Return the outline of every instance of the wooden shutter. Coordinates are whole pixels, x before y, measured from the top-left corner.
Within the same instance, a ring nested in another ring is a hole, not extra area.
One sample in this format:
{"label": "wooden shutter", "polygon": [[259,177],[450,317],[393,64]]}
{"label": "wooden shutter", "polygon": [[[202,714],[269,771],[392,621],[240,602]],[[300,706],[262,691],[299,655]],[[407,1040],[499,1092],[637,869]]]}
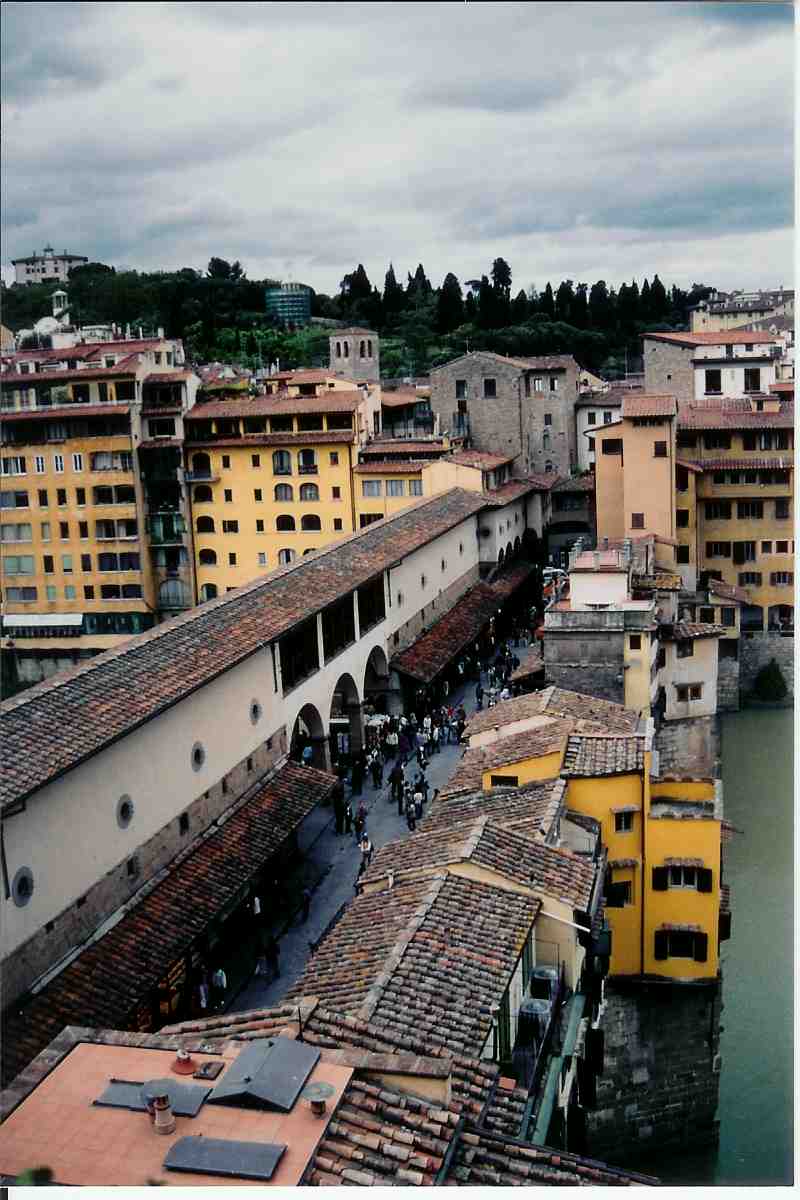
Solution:
{"label": "wooden shutter", "polygon": [[729,940],[731,934],[731,915],[730,911],[724,911],[719,913],[719,941]]}
{"label": "wooden shutter", "polygon": [[654,867],[652,871],[652,888],[656,891],[663,891],[667,890],[669,873],[667,867]]}
{"label": "wooden shutter", "polygon": [[668,955],[668,934],[665,932],[656,932],[654,942],[654,956],[657,961],[662,961],[667,959]]}
{"label": "wooden shutter", "polygon": [[710,893],[712,890],[712,884],[713,874],[711,869],[703,868],[697,868],[697,887],[699,892],[704,893]]}
{"label": "wooden shutter", "polygon": [[694,960],[697,962],[707,962],[708,935],[704,933],[696,933],[694,939]]}

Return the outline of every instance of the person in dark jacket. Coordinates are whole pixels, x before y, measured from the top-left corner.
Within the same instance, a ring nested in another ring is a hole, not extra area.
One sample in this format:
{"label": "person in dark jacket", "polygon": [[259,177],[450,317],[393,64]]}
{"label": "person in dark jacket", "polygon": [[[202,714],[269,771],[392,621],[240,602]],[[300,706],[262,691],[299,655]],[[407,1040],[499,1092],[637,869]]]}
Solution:
{"label": "person in dark jacket", "polygon": [[353,795],[360,795],[362,792],[364,776],[364,768],[360,757],[356,757],[353,763],[351,773],[351,786]]}
{"label": "person in dark jacket", "polygon": [[353,825],[353,819],[354,815],[351,803],[348,801],[345,807],[344,814],[344,819],[345,825],[344,829],[345,835],[349,835],[352,833]]}

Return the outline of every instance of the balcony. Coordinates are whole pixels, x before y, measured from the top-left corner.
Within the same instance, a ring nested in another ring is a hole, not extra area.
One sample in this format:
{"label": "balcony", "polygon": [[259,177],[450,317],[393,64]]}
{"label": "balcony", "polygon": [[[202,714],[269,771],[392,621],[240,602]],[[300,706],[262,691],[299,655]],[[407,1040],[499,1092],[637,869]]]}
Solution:
{"label": "balcony", "polygon": [[298,466],[298,474],[303,475],[318,475],[318,467],[316,464],[308,465],[301,465]]}
{"label": "balcony", "polygon": [[209,469],[210,470],[185,471],[184,478],[187,483],[210,483],[219,481],[220,477],[219,473]]}

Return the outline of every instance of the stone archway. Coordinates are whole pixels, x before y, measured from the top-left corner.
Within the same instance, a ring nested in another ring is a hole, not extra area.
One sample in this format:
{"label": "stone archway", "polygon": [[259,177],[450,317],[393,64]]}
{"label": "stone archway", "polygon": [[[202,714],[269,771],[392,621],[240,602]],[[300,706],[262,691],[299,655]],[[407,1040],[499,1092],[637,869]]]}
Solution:
{"label": "stone archway", "polygon": [[350,673],[344,673],[338,680],[333,689],[330,707],[330,744],[332,757],[337,760],[343,756],[352,758],[362,748],[364,741],[362,711],[361,702],[355,681]]}
{"label": "stone archway", "polygon": [[794,613],[793,606],[789,604],[778,604],[769,606],[768,613],[768,631],[773,632],[793,632],[794,626]]}
{"label": "stone archway", "polygon": [[384,650],[379,646],[375,646],[371,651],[366,664],[363,691],[364,701],[370,703],[377,713],[389,712],[390,696],[389,698],[390,680],[388,662]]}
{"label": "stone archway", "polygon": [[303,752],[309,745],[312,751],[310,765],[322,770],[328,770],[327,739],[322,719],[315,705],[308,703],[301,708],[295,721],[291,741],[290,755],[296,762],[304,761]]}

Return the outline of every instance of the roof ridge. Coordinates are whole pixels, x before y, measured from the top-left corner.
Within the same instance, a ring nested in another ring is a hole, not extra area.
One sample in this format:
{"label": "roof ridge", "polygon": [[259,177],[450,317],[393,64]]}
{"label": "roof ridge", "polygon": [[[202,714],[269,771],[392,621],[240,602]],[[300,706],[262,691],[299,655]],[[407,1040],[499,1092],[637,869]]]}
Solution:
{"label": "roof ridge", "polygon": [[367,1021],[373,1016],[396,969],[400,964],[408,947],[438,898],[447,878],[447,871],[436,874],[413,914],[407,921],[403,930],[384,959],[381,969],[371,986],[366,996],[353,1015],[358,1018]]}

